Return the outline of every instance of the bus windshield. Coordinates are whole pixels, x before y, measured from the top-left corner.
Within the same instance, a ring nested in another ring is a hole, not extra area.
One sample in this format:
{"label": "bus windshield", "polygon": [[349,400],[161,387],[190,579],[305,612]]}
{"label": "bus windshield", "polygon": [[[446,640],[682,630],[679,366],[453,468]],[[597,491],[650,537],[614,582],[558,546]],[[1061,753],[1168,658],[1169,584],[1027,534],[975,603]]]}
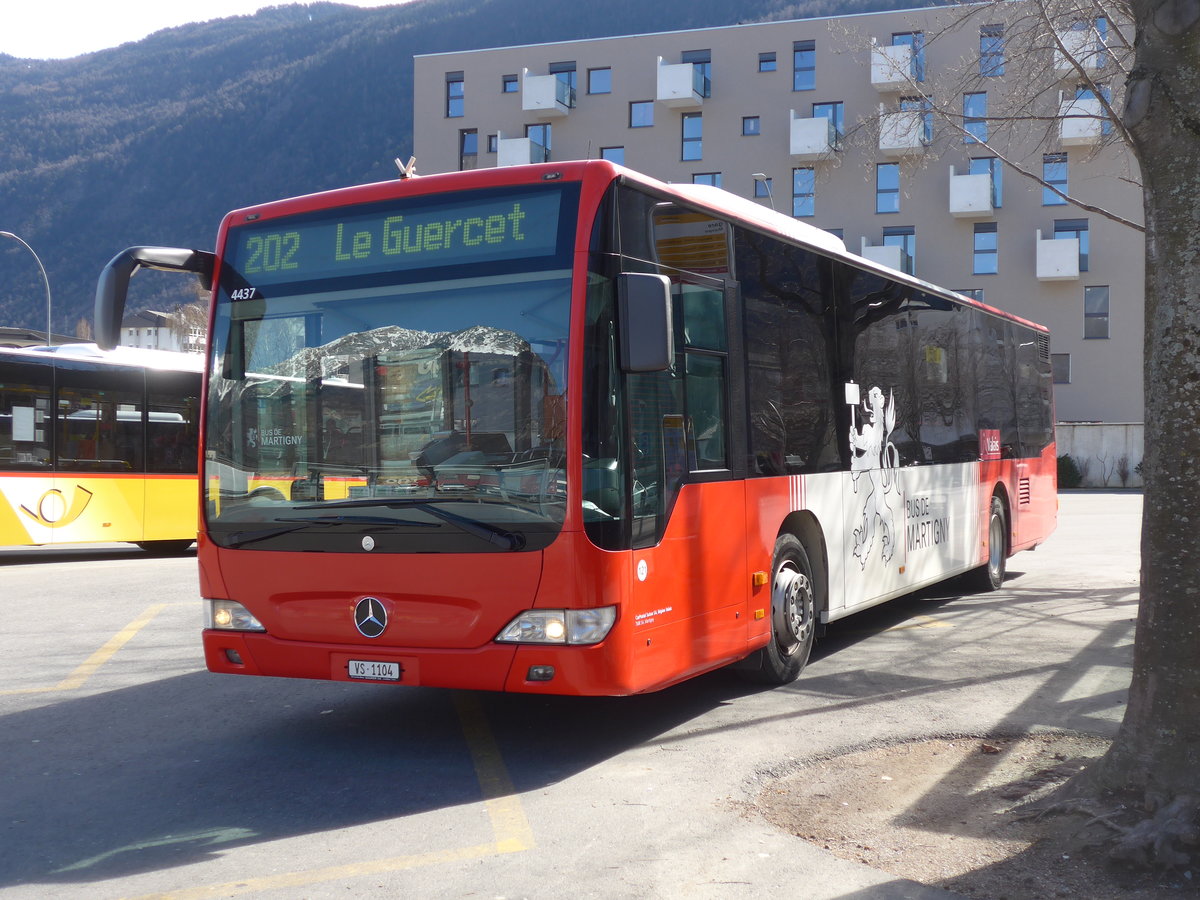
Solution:
{"label": "bus windshield", "polygon": [[215,542],[227,546],[282,550],[440,552],[536,549],[547,545],[561,527],[565,506],[566,357],[570,295],[571,236],[575,220],[576,185],[394,200],[385,205],[322,212],[229,228],[213,332],[205,465],[208,526]]}

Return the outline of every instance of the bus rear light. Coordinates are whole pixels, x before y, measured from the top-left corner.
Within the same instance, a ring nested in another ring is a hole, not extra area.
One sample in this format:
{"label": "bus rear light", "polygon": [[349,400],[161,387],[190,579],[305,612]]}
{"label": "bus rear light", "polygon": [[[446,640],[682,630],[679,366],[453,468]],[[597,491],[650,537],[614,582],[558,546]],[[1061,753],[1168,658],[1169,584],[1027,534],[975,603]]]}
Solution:
{"label": "bus rear light", "polygon": [[592,609],[570,610],[528,610],[516,617],[496,637],[496,642],[515,643],[581,645],[595,644],[604,640],[614,624],[616,616],[616,607],[611,606]]}
{"label": "bus rear light", "polygon": [[265,632],[265,628],[244,606],[233,601],[221,599],[205,599],[205,627],[209,629],[232,631],[252,631]]}

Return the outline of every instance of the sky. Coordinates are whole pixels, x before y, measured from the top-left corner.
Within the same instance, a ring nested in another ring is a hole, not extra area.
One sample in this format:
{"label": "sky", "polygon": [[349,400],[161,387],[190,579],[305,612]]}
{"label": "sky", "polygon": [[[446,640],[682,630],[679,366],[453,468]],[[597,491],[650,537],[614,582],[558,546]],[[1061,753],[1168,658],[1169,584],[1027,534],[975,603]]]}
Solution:
{"label": "sky", "polygon": [[[138,40],[156,31],[189,23],[252,13],[263,7],[288,4],[297,0],[0,0],[0,52],[20,58],[45,59],[68,58]],[[398,4],[407,0],[336,0],[347,5],[370,7]]]}

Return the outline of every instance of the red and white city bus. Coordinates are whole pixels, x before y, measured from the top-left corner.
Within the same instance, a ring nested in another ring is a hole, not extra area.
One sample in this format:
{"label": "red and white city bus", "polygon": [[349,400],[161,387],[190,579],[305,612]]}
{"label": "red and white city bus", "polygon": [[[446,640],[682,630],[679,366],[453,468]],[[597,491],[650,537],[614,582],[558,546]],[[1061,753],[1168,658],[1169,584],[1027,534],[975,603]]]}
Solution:
{"label": "red and white city bus", "polygon": [[98,287],[96,324],[102,340],[113,341],[129,278],[139,267],[193,271],[213,284],[203,444],[200,582],[208,617],[203,639],[208,668],[216,672],[544,693],[619,695],[655,690],[730,663],[766,683],[788,683],[804,668],[818,626],[959,573],[972,573],[983,590],[1001,585],[1008,555],[1043,542],[1055,526],[1057,501],[1048,331],[849,253],[838,238],[715,188],[664,184],[602,160],[469,171],[354,187],[234,211],[221,224],[217,252],[131,247],[108,264]]}

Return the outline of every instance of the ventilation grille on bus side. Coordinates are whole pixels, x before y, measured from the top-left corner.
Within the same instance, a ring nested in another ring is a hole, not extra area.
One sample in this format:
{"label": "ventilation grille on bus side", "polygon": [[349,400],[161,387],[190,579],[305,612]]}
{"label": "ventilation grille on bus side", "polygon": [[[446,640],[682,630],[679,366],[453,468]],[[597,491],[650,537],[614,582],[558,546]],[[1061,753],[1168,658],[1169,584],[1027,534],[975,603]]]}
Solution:
{"label": "ventilation grille on bus side", "polygon": [[1042,333],[1038,333],[1037,338],[1039,358],[1044,363],[1049,364],[1050,360],[1050,339],[1048,334]]}
{"label": "ventilation grille on bus side", "polygon": [[1024,506],[1029,504],[1031,500],[1031,488],[1029,478],[1020,478],[1018,481],[1018,499],[1019,505]]}

